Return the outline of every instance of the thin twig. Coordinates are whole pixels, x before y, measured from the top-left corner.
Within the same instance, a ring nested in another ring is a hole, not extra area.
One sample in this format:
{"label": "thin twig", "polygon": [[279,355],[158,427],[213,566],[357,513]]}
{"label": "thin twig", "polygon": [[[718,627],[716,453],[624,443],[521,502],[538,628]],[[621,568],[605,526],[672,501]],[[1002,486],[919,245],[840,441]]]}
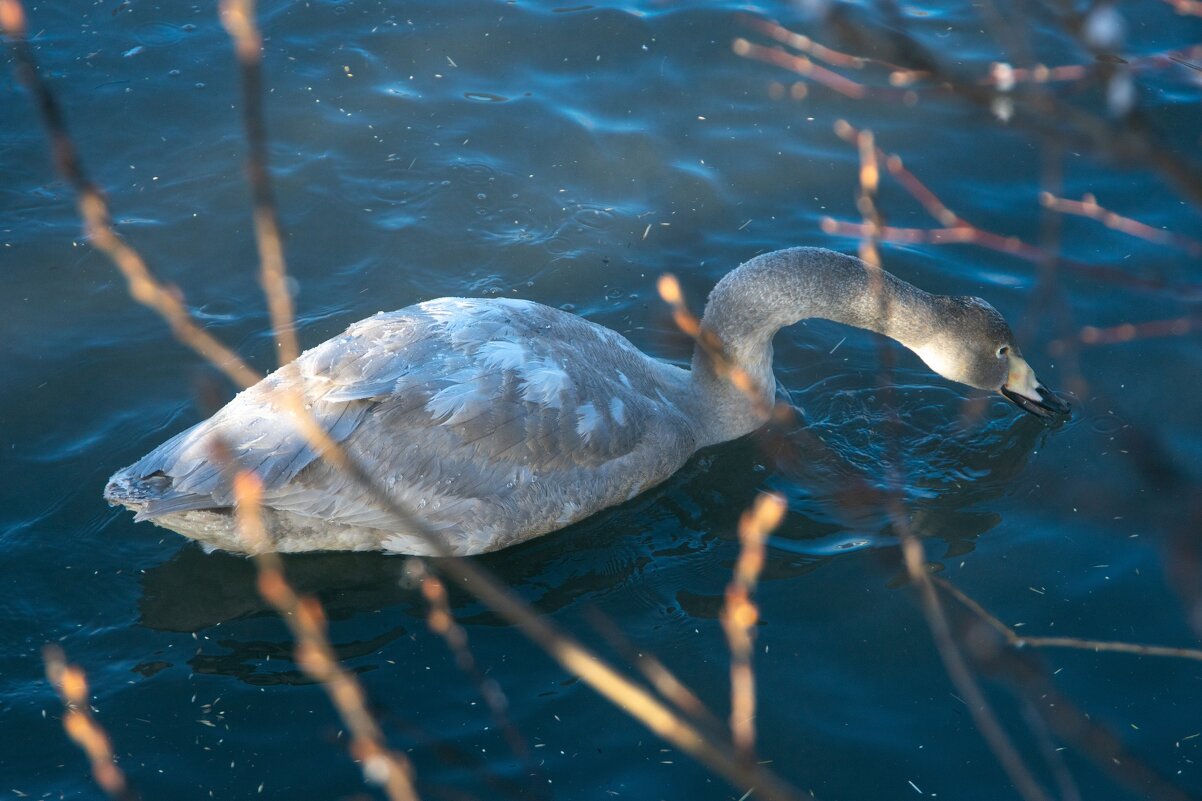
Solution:
{"label": "thin twig", "polygon": [[1072,339],[1058,339],[1049,343],[1049,352],[1058,355],[1073,345],[1102,346],[1155,338],[1183,336],[1202,329],[1202,316],[1185,316],[1170,319],[1125,323],[1107,327],[1084,326]]}
{"label": "thin twig", "polygon": [[481,671],[471,651],[466,631],[455,619],[451,611],[445,586],[438,578],[427,571],[424,560],[413,558],[406,563],[406,573],[420,582],[420,591],[428,604],[427,624],[431,631],[443,639],[454,656],[458,668],[472,680],[489,709],[494,720],[503,732],[513,753],[522,760],[529,758],[529,748],[525,740],[508,716],[508,701],[500,685]]}
{"label": "thin twig", "polygon": [[637,669],[649,685],[676,708],[710,731],[717,731],[721,728],[718,720],[691,689],[686,685],[654,655],[637,649],[613,620],[593,606],[584,610],[588,620],[612,648]]}
{"label": "thin twig", "polygon": [[901,510],[896,510],[892,521],[900,535],[903,558],[909,577],[917,587],[923,610],[945,669],[966,705],[977,727],[1020,794],[1026,801],[1051,801],[1046,791],[1035,779],[1022,759],[1009,736],[1001,726],[966,662],[952,635],[944,610],[935,593],[921,542],[913,535]]}
{"label": "thin twig", "polygon": [[725,379],[748,398],[757,414],[767,419],[774,413],[772,387],[760,387],[755,378],[729,356],[724,344],[715,332],[703,325],[701,320],[692,313],[685,302],[679,282],[673,274],[665,273],[657,280],[657,289],[660,296],[672,309],[673,320],[681,331],[691,338],[707,359],[717,375]]}
{"label": "thin twig", "polygon": [[872,65],[879,66],[890,72],[890,82],[895,85],[904,85],[926,77],[926,73],[914,70],[886,61],[870,57],[856,56],[829,48],[808,36],[794,32],[774,21],[741,13],[737,19],[743,25],[759,32],[780,43],[837,67],[860,69]]}
{"label": "thin twig", "polygon": [[863,99],[871,93],[875,95],[895,90],[871,88],[817,64],[808,57],[794,55],[777,48],[771,48],[755,44],[743,38],[736,38],[732,44],[733,52],[737,55],[786,69],[823,85],[844,96],[855,99]]}
{"label": "thin twig", "polygon": [[[924,69],[930,77],[925,93],[963,100],[986,109],[996,116],[1000,102],[1008,111],[1002,116],[1013,123],[1050,135],[1083,139],[1096,151],[1120,161],[1140,160],[1156,171],[1165,182],[1196,205],[1202,205],[1202,170],[1165,142],[1161,134],[1139,113],[1127,114],[1119,124],[1048,92],[1036,91],[1019,95],[1000,91],[1001,87],[988,81],[965,80],[949,69],[941,68],[928,58],[924,58]],[[733,45],[737,54],[756,59],[813,80],[853,99],[870,99],[912,105],[920,101],[917,88],[878,87],[857,83],[838,73],[817,66],[808,58],[795,56],[780,49],[761,46],[739,39]],[[1143,60],[1150,64],[1191,63],[1175,53],[1163,53]],[[912,49],[922,51],[911,38],[905,38],[904,43]],[[1098,69],[1097,74],[1104,78],[1108,72]],[[1015,116],[1015,109],[1025,112]]]}
{"label": "thin twig", "polygon": [[939,577],[932,577],[932,581],[955,598],[967,608],[1002,635],[1009,644],[1017,648],[1029,647],[1038,648],[1065,648],[1098,652],[1109,652],[1180,658],[1202,661],[1202,649],[1141,644],[1118,641],[1107,641],[1070,637],[1033,636],[1019,635],[1015,630],[998,619],[973,598],[952,583]]}
{"label": "thin twig", "polygon": [[[890,496],[886,510],[900,541],[904,564],[911,581],[918,589],[923,613],[948,676],[966,701],[975,724],[1005,772],[1025,801],[1050,801],[1050,797],[1035,779],[997,718],[952,636],[944,611],[933,590],[922,544],[912,533],[902,503],[896,465],[900,463],[899,454],[892,453],[893,467],[889,468]],[[869,267],[874,280],[874,289],[882,305],[888,301],[880,283],[884,275],[876,239],[882,227],[875,197],[879,182],[878,152],[871,131],[855,131],[854,138],[860,161],[857,206],[864,218],[860,252]],[[888,351],[882,349],[882,364],[885,374],[881,386],[891,386],[887,373],[891,366]],[[850,125],[836,123],[836,130],[846,137]],[[890,445],[896,449],[897,436],[891,436]]]}
{"label": "thin twig", "polygon": [[[1059,267],[1091,279],[1144,290],[1167,291],[1189,298],[1202,297],[1202,285],[1172,283],[1157,279],[1136,276],[1114,267],[1085,263],[1051,254],[1044,248],[1027,243],[1018,237],[999,234],[978,227],[954,212],[933,191],[905,166],[901,157],[876,148],[877,159],[884,162],[889,173],[943,228],[930,229],[893,227],[877,223],[875,229],[867,223],[850,223],[827,217],[821,219],[820,226],[824,233],[859,238],[874,236],[884,241],[907,244],[971,244],[1004,253],[1037,265],[1043,265],[1054,255]],[[844,120],[838,120],[835,127],[836,134],[845,141],[858,147],[860,130]]]}

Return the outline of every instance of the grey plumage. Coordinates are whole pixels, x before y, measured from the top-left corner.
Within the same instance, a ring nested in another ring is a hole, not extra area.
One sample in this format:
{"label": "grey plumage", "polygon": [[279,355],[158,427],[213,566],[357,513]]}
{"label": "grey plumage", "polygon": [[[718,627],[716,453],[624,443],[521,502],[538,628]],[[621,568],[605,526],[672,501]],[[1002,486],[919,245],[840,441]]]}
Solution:
{"label": "grey plumage", "polygon": [[[443,298],[362,320],[240,394],[211,418],[177,435],[110,479],[104,496],[146,519],[222,550],[245,551],[233,522],[231,489],[212,448],[219,438],[240,465],[261,475],[266,518],[277,550],[372,549],[428,555],[433,549],[347,476],[319,459],[289,418],[275,392],[285,381],[302,390],[312,415],[402,506],[421,516],[454,554],[474,554],[501,548],[569,524],[636,495],[670,476],[700,447],[740,436],[763,424],[763,409],[717,374],[700,351],[690,372],[650,358],[619,334],[569,314],[528,301]],[[778,329],[805,317],[821,316],[891,335],[932,362],[980,364],[1010,332],[992,307],[930,295],[886,273],[872,272],[859,259],[819,249],[798,248],[759,256],[728,275],[712,293],[702,324],[720,336],[731,356],[757,380],[766,401],[773,391],[771,338]],[[954,379],[996,389],[1006,379],[999,375],[950,375]]]}

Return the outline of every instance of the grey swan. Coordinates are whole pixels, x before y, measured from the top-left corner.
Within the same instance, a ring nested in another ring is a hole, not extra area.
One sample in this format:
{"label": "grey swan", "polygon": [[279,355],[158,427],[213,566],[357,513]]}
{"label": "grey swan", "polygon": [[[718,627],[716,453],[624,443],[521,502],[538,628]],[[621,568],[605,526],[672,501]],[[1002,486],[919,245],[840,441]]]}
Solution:
{"label": "grey swan", "polygon": [[236,528],[228,477],[213,457],[214,437],[223,439],[239,465],[261,476],[265,518],[277,551],[368,550],[431,556],[437,550],[349,477],[317,457],[272,394],[283,381],[299,382],[314,417],[400,505],[416,514],[441,538],[444,552],[468,556],[504,548],[574,523],[662,483],[701,448],[741,437],[764,424],[775,392],[772,339],[779,329],[807,318],[823,318],[887,335],[916,353],[933,371],[953,381],[1002,394],[1029,413],[1048,419],[1068,412],[1068,406],[1040,383],[1022,355],[1004,318],[979,298],[933,295],[851,256],[823,249],[798,247],[759,255],[726,275],[709,295],[701,326],[721,339],[727,358],[747,372],[761,396],[757,401],[732,385],[700,347],[689,371],[645,355],[620,334],[566,312],[521,299],[441,298],[368,318],[301,355],[290,371],[278,370],[235,397],[212,417],[175,436],[111,478],[103,494],[110,503],[217,550],[247,552]]}

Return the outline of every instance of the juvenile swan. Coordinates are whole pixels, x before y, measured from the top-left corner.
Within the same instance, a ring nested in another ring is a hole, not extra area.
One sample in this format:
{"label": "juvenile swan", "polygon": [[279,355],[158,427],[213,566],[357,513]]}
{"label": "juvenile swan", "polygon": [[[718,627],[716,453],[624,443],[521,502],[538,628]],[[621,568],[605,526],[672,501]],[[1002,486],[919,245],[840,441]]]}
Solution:
{"label": "juvenile swan", "polygon": [[[220,550],[246,551],[235,529],[228,478],[212,459],[215,439],[224,440],[239,465],[259,472],[265,510],[277,551],[367,550],[431,555],[432,547],[345,475],[315,456],[271,392],[285,381],[299,381],[316,419],[405,507],[422,516],[455,555],[472,555],[500,549],[573,523],[663,482],[701,448],[745,435],[765,423],[764,408],[716,374],[705,352],[696,353],[690,371],[648,357],[618,333],[559,310],[523,300],[442,298],[367,318],[299,357],[292,372],[279,370],[240,394],[214,416],[174,437],[109,480],[104,497],[137,512],[135,520],[148,520]],[[773,398],[772,338],[780,328],[815,316],[878,332],[914,350],[937,374],[978,389],[998,391],[1030,413],[1044,418],[1069,411],[1067,406],[1037,381],[1000,314],[982,299],[931,295],[887,273],[872,274],[858,258],[822,249],[796,248],[759,255],[725,276],[710,294],[702,323],[724,343],[728,356],[749,373],[767,402]]]}

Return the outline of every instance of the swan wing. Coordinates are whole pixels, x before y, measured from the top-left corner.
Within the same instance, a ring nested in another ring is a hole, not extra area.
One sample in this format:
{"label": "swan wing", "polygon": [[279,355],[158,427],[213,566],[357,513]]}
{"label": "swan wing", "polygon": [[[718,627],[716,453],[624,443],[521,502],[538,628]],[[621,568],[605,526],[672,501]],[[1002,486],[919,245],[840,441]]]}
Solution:
{"label": "swan wing", "polygon": [[279,370],[241,394],[210,419],[172,439],[123,472],[163,486],[141,506],[141,517],[232,505],[227,483],[212,455],[214,438],[220,438],[241,465],[258,471],[265,485],[264,502],[273,508],[341,524],[397,530],[403,526],[363,490],[319,460],[286,415],[274,393],[284,382],[299,382],[313,416],[403,504],[422,513],[437,528],[486,526],[491,519],[551,529],[571,520],[543,520],[553,507],[572,509],[575,520],[666,476],[694,449],[687,420],[663,394],[662,369],[615,332],[558,310],[521,300],[449,299],[432,301],[363,320],[299,357],[294,370]]}

